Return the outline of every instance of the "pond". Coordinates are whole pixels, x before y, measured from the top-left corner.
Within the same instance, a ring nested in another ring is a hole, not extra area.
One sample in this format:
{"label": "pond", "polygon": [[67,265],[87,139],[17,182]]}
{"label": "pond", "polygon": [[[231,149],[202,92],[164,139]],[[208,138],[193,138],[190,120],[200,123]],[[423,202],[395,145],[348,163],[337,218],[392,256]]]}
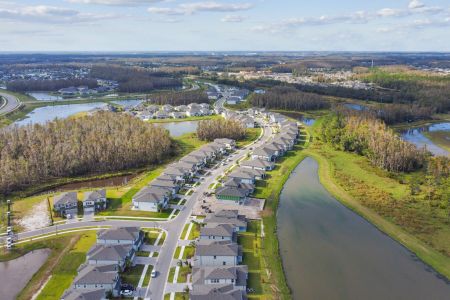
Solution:
{"label": "pond", "polygon": [[46,92],[29,92],[28,95],[34,98],[39,101],[56,101],[63,100],[63,97],[55,95],[50,94]]}
{"label": "pond", "polygon": [[26,125],[30,123],[36,123],[43,124],[56,118],[65,118],[78,113],[90,111],[99,108],[103,108],[108,104],[101,102],[96,102],[94,103],[68,104],[64,105],[55,105],[40,107],[35,109],[26,115],[26,118],[22,120],[14,122],[14,124],[21,125]]}
{"label": "pond", "polygon": [[449,299],[450,291],[450,284],[400,244],[381,232],[377,228],[333,198],[321,184],[318,177],[318,163],[311,158],[306,158],[294,171],[286,183],[280,196],[280,205],[277,216],[279,247],[287,280],[293,294],[293,299],[343,299],[347,300],[396,299]]}
{"label": "pond", "polygon": [[347,108],[359,111],[362,111],[367,109],[367,107],[363,105],[352,103],[346,103],[343,105]]}
{"label": "pond", "polygon": [[134,99],[130,99],[126,100],[120,100],[110,101],[113,103],[119,105],[123,107],[134,107],[142,103],[142,100]]}
{"label": "pond", "polygon": [[15,299],[17,295],[27,284],[32,277],[41,267],[44,264],[51,252],[49,249],[41,249],[32,251],[16,259],[4,262],[0,262],[0,279],[1,300],[11,300]]}
{"label": "pond", "polygon": [[313,118],[307,117],[303,114],[298,112],[283,112],[282,114],[288,117],[292,118],[301,122],[307,126],[311,126],[315,123],[315,119]]}
{"label": "pond", "polygon": [[415,145],[420,148],[425,147],[434,155],[441,156],[445,156],[450,154],[447,150],[434,143],[431,139],[426,136],[427,133],[430,133],[434,135],[437,133],[441,133],[441,138],[443,143],[450,144],[450,122],[445,122],[443,123],[438,123],[426,126],[411,128],[401,131],[401,135],[403,139]]}
{"label": "pond", "polygon": [[155,125],[160,126],[168,130],[169,131],[171,136],[178,137],[184,134],[194,132],[196,131],[199,121],[181,121],[183,122],[178,122],[158,123],[154,123]]}

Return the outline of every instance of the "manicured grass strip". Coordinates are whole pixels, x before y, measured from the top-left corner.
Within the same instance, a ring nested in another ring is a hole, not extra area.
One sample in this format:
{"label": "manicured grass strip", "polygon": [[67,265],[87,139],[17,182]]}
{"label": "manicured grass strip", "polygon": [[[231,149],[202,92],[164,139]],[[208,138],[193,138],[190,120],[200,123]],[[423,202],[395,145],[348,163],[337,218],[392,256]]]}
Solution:
{"label": "manicured grass strip", "polygon": [[150,283],[151,277],[151,271],[153,270],[153,266],[151,265],[149,265],[146,273],[144,279],[143,283],[143,287],[149,286],[147,285]]}
{"label": "manicured grass strip", "polygon": [[120,274],[123,283],[131,284],[132,285],[136,287],[138,284],[144,268],[144,265],[137,265],[133,267],[132,266],[128,267],[125,271]]}

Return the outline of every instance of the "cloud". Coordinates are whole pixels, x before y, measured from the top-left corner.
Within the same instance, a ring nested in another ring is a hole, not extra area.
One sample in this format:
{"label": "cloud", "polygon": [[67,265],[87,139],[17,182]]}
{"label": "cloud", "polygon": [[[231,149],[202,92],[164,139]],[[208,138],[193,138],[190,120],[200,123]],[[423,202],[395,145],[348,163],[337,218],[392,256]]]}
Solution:
{"label": "cloud", "polygon": [[247,10],[253,7],[253,5],[249,3],[243,3],[229,4],[214,2],[196,2],[192,3],[184,3],[177,6],[173,8],[163,7],[152,7],[148,8],[148,12],[156,14],[175,15],[192,15],[199,12],[234,12]]}
{"label": "cloud", "polygon": [[235,15],[227,15],[220,20],[223,22],[238,23],[243,21],[245,18],[243,16]]}
{"label": "cloud", "polygon": [[67,2],[81,4],[95,4],[99,5],[120,6],[133,6],[144,5],[152,3],[161,2],[165,0],[66,0]]}
{"label": "cloud", "polygon": [[409,9],[413,9],[422,8],[426,6],[421,2],[418,0],[411,0],[409,3],[408,7]]}
{"label": "cloud", "polygon": [[0,18],[15,20],[26,22],[55,23],[71,23],[90,22],[102,19],[112,18],[114,15],[107,14],[103,15],[88,13],[83,13],[73,9],[42,5],[36,6],[22,6],[15,8],[0,8]]}

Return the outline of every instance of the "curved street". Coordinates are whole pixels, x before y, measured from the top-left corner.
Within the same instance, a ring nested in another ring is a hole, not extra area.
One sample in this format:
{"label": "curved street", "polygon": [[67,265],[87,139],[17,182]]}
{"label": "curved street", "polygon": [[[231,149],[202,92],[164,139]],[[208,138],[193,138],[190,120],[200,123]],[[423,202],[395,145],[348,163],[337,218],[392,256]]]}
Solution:
{"label": "curved street", "polygon": [[3,100],[1,104],[0,105],[0,115],[3,115],[11,112],[15,110],[20,107],[21,103],[19,99],[14,96],[11,95],[0,91],[0,97],[1,97],[6,100],[6,103],[5,104]]}

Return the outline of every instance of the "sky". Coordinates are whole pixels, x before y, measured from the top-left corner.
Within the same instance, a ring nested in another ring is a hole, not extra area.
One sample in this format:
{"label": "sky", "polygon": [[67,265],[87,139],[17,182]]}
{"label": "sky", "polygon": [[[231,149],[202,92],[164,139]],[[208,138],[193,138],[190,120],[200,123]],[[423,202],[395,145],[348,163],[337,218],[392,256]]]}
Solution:
{"label": "sky", "polygon": [[71,0],[44,0],[40,1],[22,0],[0,0],[0,52],[23,51],[39,52],[54,51],[261,51],[435,51],[450,52],[450,1],[446,0],[285,0]]}

